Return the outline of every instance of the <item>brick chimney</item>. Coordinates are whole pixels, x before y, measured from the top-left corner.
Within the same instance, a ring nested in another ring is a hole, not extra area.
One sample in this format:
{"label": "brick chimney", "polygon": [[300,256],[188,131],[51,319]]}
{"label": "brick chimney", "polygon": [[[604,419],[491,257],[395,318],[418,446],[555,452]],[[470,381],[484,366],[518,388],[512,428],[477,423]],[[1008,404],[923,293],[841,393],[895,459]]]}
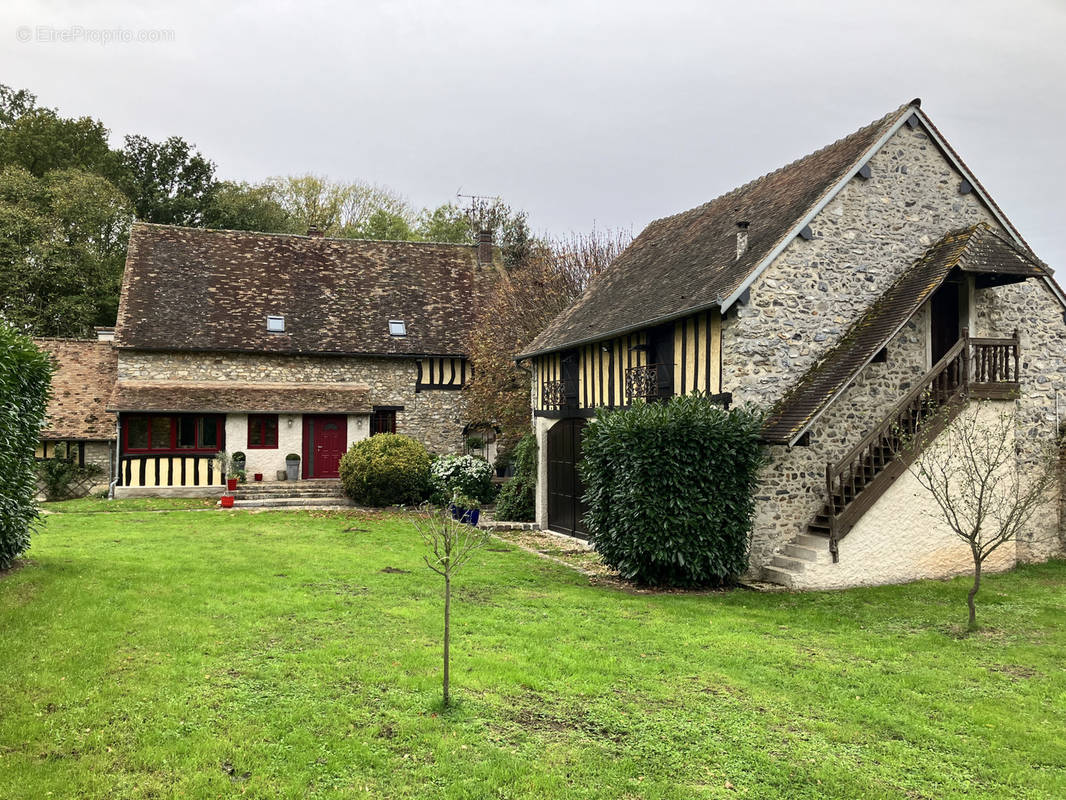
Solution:
{"label": "brick chimney", "polygon": [[321,238],[324,234],[315,224],[311,224],[308,229],[307,234],[308,237],[317,238]]}
{"label": "brick chimney", "polygon": [[477,255],[479,263],[491,263],[493,259],[493,233],[489,230],[482,230],[478,233],[477,240]]}
{"label": "brick chimney", "polygon": [[737,221],[736,248],[736,259],[738,260],[744,255],[748,248],[748,232],[749,222],[745,221]]}

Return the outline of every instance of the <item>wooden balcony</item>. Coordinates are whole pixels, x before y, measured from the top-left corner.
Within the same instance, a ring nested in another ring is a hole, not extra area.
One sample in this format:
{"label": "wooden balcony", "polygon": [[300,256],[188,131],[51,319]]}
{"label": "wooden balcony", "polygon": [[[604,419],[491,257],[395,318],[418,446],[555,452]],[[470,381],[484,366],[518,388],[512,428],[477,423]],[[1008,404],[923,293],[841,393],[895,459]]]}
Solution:
{"label": "wooden balcony", "polygon": [[568,406],[569,400],[573,393],[567,381],[561,380],[555,380],[553,381],[545,381],[542,385],[542,393],[541,404],[543,409],[550,410],[562,410]]}
{"label": "wooden balcony", "polygon": [[627,402],[631,403],[638,399],[650,402],[670,396],[671,392],[668,379],[668,365],[655,363],[636,367],[628,368],[625,373],[625,389]]}

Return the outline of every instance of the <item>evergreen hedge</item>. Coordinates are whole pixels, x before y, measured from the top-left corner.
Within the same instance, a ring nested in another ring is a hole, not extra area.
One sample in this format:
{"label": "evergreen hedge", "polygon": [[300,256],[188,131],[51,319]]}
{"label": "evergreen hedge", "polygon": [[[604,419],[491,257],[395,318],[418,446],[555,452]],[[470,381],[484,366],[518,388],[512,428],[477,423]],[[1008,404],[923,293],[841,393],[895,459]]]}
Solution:
{"label": "evergreen hedge", "polygon": [[745,572],[754,507],[754,494],[764,456],[759,440],[762,416],[749,409],[725,410],[702,396],[684,396],[653,404],[638,402],[628,409],[603,410],[584,430],[582,473],[586,488],[585,501],[588,508],[585,520],[591,539],[604,561],[630,580],[651,585],[690,586],[722,585]]}
{"label": "evergreen hedge", "polygon": [[496,519],[517,522],[533,521],[535,517],[535,494],[537,474],[537,445],[535,435],[529,432],[518,442],[513,453],[514,475],[501,489],[497,500]]}
{"label": "evergreen hedge", "polygon": [[39,515],[35,500],[37,490],[37,474],[35,454],[45,417],[50,388],[52,366],[49,357],[37,349],[29,338],[18,334],[0,320],[0,569],[5,569],[29,546],[30,534]]}
{"label": "evergreen hedge", "polygon": [[378,506],[416,504],[423,500],[429,488],[431,458],[422,444],[406,436],[385,433],[372,436],[353,444],[340,460],[339,476],[346,494],[361,505]]}

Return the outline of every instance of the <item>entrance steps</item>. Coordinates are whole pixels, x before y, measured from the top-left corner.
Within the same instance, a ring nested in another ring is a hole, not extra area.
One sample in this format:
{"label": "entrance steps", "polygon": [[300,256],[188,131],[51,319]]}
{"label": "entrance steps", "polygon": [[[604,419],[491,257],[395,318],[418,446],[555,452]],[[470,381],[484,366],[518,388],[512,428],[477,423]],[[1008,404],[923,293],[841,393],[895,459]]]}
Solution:
{"label": "entrance steps", "polygon": [[803,532],[776,550],[769,564],[763,568],[762,580],[792,588],[796,583],[796,577],[808,567],[817,564],[828,564],[833,561],[827,547],[829,537]]}
{"label": "entrance steps", "polygon": [[264,482],[240,484],[234,495],[234,508],[290,508],[336,506],[345,506],[352,505],[350,499],[345,496],[339,480],[318,479],[287,482]]}

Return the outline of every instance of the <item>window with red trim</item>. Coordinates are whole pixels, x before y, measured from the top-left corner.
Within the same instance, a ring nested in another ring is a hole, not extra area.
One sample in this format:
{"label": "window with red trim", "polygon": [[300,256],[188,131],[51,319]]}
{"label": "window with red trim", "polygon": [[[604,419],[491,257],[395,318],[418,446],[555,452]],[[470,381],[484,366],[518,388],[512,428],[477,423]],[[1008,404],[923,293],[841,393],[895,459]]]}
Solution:
{"label": "window with red trim", "polygon": [[257,414],[248,416],[248,437],[247,448],[252,449],[276,449],[278,445],[278,416]]}
{"label": "window with red trim", "polygon": [[214,415],[129,415],[122,418],[123,452],[133,453],[144,452],[160,453],[164,452],[213,454],[221,448],[223,439],[223,417]]}

